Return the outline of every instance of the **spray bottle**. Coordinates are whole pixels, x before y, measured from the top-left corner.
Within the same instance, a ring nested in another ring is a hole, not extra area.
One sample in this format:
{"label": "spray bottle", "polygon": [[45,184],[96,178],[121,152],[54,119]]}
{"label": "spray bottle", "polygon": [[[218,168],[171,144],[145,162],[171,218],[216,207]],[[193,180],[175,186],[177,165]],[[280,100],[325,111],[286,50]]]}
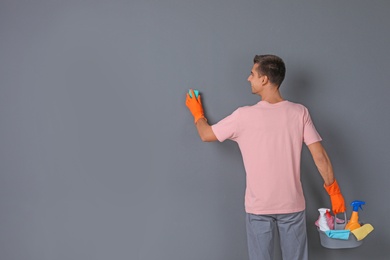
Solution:
{"label": "spray bottle", "polygon": [[328,209],[327,208],[326,214],[325,214],[328,226],[330,230],[333,230],[334,228],[334,217],[330,214],[330,210]]}
{"label": "spray bottle", "polygon": [[318,210],[320,214],[318,221],[319,227],[321,231],[327,231],[331,229],[329,228],[327,220],[325,215],[326,213],[329,209],[323,208],[322,208],[318,209]]}
{"label": "spray bottle", "polygon": [[366,205],[364,201],[360,201],[356,200],[352,202],[351,205],[353,207],[353,211],[349,222],[348,223],[345,228],[347,230],[351,230],[351,231],[360,227],[361,226],[359,222],[358,221],[358,213],[359,207],[363,210],[362,205]]}

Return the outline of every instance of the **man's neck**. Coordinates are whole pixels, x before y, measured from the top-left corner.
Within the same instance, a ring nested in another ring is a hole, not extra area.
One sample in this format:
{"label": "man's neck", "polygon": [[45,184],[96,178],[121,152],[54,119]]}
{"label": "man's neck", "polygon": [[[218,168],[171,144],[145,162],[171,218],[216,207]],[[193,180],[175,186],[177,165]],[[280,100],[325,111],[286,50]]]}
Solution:
{"label": "man's neck", "polygon": [[261,95],[262,101],[265,101],[271,104],[274,104],[279,102],[284,101],[284,100],[280,93],[278,89],[269,89],[271,90],[267,91]]}

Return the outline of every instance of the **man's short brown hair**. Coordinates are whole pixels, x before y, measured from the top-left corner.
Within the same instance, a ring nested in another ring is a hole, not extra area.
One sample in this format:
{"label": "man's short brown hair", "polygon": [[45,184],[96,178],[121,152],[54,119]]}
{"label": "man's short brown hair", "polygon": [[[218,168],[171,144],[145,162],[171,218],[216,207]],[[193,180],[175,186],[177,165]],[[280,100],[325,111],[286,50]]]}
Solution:
{"label": "man's short brown hair", "polygon": [[272,84],[276,85],[279,88],[283,81],[285,77],[286,70],[284,62],[281,58],[275,55],[271,55],[267,54],[268,55],[256,55],[254,58],[254,64],[259,64],[258,69],[258,73],[261,75],[266,75]]}

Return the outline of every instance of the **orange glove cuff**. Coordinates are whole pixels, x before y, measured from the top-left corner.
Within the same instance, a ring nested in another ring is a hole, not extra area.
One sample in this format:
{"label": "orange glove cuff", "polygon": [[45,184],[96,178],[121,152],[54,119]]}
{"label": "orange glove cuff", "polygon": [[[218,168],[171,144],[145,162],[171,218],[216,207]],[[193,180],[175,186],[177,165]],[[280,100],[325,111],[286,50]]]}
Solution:
{"label": "orange glove cuff", "polygon": [[341,193],[339,186],[336,180],[331,184],[332,185],[326,186],[324,183],[324,187],[327,192],[329,195],[333,195]]}
{"label": "orange glove cuff", "polygon": [[342,194],[341,193],[339,186],[336,180],[332,184],[328,186],[324,185],[325,190],[326,190],[330,197],[332,206],[332,211],[336,214],[344,212],[346,212],[345,202]]}

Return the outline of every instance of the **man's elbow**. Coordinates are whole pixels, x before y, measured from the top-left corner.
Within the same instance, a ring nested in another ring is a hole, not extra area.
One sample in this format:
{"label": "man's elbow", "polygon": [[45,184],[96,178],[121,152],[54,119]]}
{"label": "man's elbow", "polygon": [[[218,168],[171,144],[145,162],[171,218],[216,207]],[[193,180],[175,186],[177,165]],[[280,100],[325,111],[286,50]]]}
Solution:
{"label": "man's elbow", "polygon": [[217,138],[214,133],[211,126],[206,123],[202,121],[200,121],[197,125],[198,134],[203,142],[212,142],[217,140]]}
{"label": "man's elbow", "polygon": [[325,166],[329,165],[329,159],[326,153],[325,152],[322,152],[318,153],[314,155],[313,156],[314,161],[317,166],[318,167]]}
{"label": "man's elbow", "polygon": [[323,158],[322,158],[316,157],[318,158],[314,158],[315,166],[316,164],[317,168],[324,168],[326,165],[326,160]]}
{"label": "man's elbow", "polygon": [[313,159],[316,165],[319,166],[325,165],[329,163],[329,159],[325,150],[319,141],[308,146],[309,149],[311,153]]}
{"label": "man's elbow", "polygon": [[212,142],[217,140],[217,138],[210,135],[201,135],[200,137],[203,143],[204,142]]}
{"label": "man's elbow", "polygon": [[200,137],[203,142],[212,142],[217,141],[217,138],[211,128],[211,127],[208,128],[203,131],[200,131],[199,133]]}
{"label": "man's elbow", "polygon": [[200,135],[200,138],[202,142],[208,142],[208,140],[207,136],[203,135]]}

